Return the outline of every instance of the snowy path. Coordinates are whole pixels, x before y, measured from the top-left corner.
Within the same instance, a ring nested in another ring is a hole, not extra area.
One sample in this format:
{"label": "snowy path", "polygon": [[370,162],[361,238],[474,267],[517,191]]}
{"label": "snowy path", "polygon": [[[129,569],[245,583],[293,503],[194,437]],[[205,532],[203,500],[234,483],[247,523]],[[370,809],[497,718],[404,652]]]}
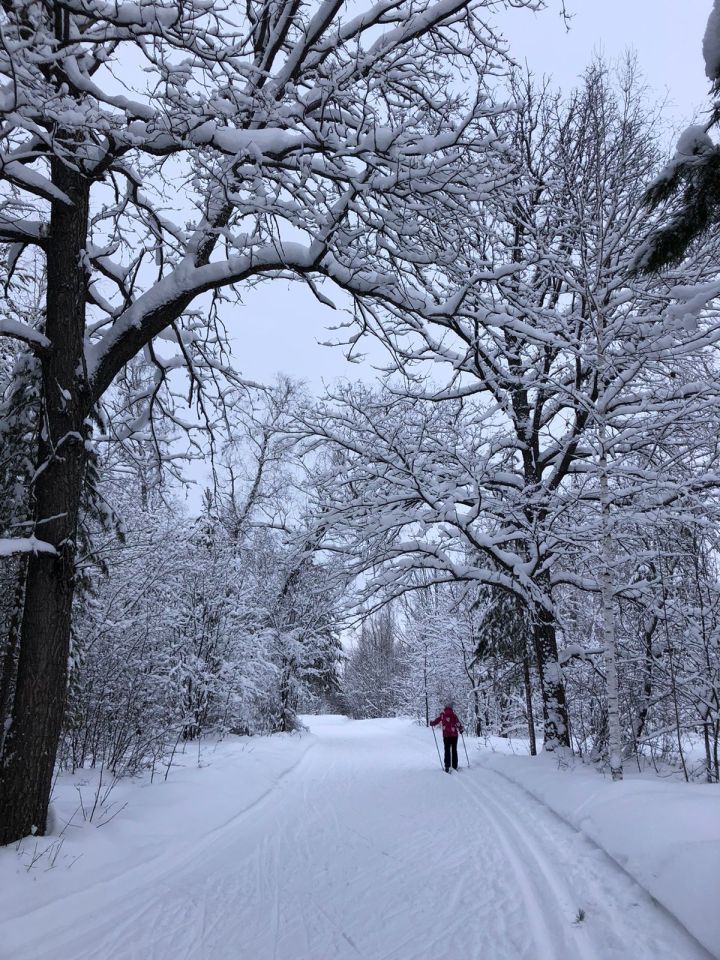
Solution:
{"label": "snowy path", "polygon": [[[325,718],[312,725],[317,739],[269,793],[197,842],[183,844],[110,880],[90,898],[79,891],[0,927],[0,956],[18,960],[438,960],[705,960],[708,955],[604,854],[499,774],[478,767],[448,777],[440,771],[430,734],[401,721],[350,722]],[[585,921],[574,923],[579,907],[585,910]]]}

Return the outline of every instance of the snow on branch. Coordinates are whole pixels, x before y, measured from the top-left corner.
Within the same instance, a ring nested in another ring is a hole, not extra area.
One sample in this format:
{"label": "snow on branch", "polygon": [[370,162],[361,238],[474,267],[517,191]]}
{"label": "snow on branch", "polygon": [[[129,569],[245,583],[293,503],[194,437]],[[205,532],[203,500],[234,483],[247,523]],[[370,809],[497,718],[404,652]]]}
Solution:
{"label": "snow on branch", "polygon": [[714,0],[713,7],[709,15],[702,45],[706,76],[713,82],[718,82],[720,78],[720,2]]}
{"label": "snow on branch", "polygon": [[33,537],[27,538],[0,538],[0,557],[8,557],[19,554],[26,554],[28,553],[37,554],[57,555],[57,551],[51,544]]}
{"label": "snow on branch", "polygon": [[[299,279],[323,304],[331,305],[338,287],[360,312],[369,307],[390,316],[451,317],[494,272],[487,266],[458,281],[442,271],[455,249],[467,247],[467,215],[513,177],[498,120],[510,108],[496,101],[495,78],[511,68],[505,48],[482,18],[492,0],[381,0],[349,11],[335,0],[308,5],[274,0],[208,2],[67,0],[64,26],[29,0],[20,0],[7,11],[0,71],[3,79],[0,191],[5,190],[4,219],[0,216],[0,240],[47,245],[63,240],[26,215],[50,202],[54,218],[69,198],[57,184],[58,161],[81,175],[89,193],[88,235],[80,265],[86,297],[85,355],[75,363],[90,379],[88,395],[95,403],[141,350],[158,373],[161,391],[171,392],[169,371],[184,366],[194,403],[201,404],[204,390],[227,396],[219,381],[232,375],[225,360],[230,319],[223,302],[239,297],[244,286],[272,278]],[[194,330],[192,345],[170,360],[153,351],[153,340],[180,323]],[[169,412],[154,396],[153,404],[176,424],[189,422]],[[455,79],[462,74],[469,82],[459,91]],[[208,411],[201,418],[208,430],[214,418]]]}
{"label": "snow on branch", "polygon": [[46,177],[26,165],[8,159],[0,155],[0,179],[4,179],[13,184],[46,201],[59,201],[69,206],[71,202],[69,197]]}
{"label": "snow on branch", "polygon": [[0,337],[6,337],[22,341],[34,347],[46,350],[50,347],[50,342],[45,336],[24,323],[6,317],[0,319]]}
{"label": "snow on branch", "polygon": [[30,244],[44,246],[47,239],[47,224],[41,221],[36,221],[19,218],[19,215],[12,216],[3,211],[0,215],[0,242]]}

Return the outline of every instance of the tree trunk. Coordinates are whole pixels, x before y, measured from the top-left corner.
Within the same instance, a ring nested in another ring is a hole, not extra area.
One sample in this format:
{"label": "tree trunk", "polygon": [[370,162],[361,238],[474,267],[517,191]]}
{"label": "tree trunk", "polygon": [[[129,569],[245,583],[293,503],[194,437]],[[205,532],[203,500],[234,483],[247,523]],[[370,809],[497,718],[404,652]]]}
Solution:
{"label": "tree trunk", "polygon": [[426,727],[429,727],[429,702],[427,660],[427,652],[425,652],[423,662],[423,673],[424,693],[425,715],[425,723]]}
{"label": "tree trunk", "polygon": [[608,756],[612,780],[623,780],[622,747],[618,686],[617,660],[612,583],[611,579],[612,561],[612,534],[610,524],[610,513],[611,509],[605,434],[605,421],[601,418],[599,428],[599,436],[601,447],[599,462],[600,499],[601,519],[601,559],[599,577],[601,597],[604,657],[606,677],[606,696],[608,727]]}
{"label": "tree trunk", "polygon": [[56,159],[52,163],[52,182],[72,200],[72,205],[57,200],[52,203],[47,261],[47,311],[46,334],[52,346],[43,358],[43,421],[38,450],[38,469],[33,487],[35,536],[55,546],[57,555],[41,554],[30,556],[28,562],[14,698],[0,769],[0,844],[6,844],[30,833],[42,834],[45,830],[55,760],[65,708],[72,605],[75,583],[76,532],[86,462],[85,425],[89,402],[84,367],[83,341],[85,324],[86,281],[83,260],[88,225],[89,181]]}
{"label": "tree trunk", "polygon": [[533,639],[538,669],[543,705],[544,735],[544,750],[551,751],[570,747],[569,728],[564,684],[558,656],[555,624],[553,614],[544,607],[537,607],[533,628]]}
{"label": "tree trunk", "polygon": [[529,654],[526,647],[525,653],[523,657],[523,671],[526,703],[527,721],[530,751],[530,756],[537,756],[536,734],[533,711],[532,694]]}
{"label": "tree trunk", "polygon": [[296,711],[292,701],[292,678],[293,668],[292,664],[286,663],[283,667],[281,674],[280,689],[280,715],[278,719],[277,732],[292,732],[296,726]]}
{"label": "tree trunk", "polygon": [[644,655],[642,695],[637,717],[634,723],[635,751],[637,755],[639,747],[638,743],[644,732],[648,717],[653,690],[653,636],[658,623],[658,617],[653,615],[643,624]]}
{"label": "tree trunk", "polygon": [[482,723],[480,702],[477,688],[474,686],[473,691],[474,706],[475,736],[478,737],[482,736]]}
{"label": "tree trunk", "polygon": [[711,726],[709,719],[709,708],[705,713],[703,725],[703,735],[705,754],[706,783],[714,783],[710,734]]}
{"label": "tree trunk", "polygon": [[9,625],[2,658],[2,665],[0,669],[0,759],[3,755],[4,743],[10,723],[10,719],[12,700],[16,679],[18,660],[21,618],[23,606],[27,560],[26,556],[21,556],[16,565],[16,585],[14,593]]}

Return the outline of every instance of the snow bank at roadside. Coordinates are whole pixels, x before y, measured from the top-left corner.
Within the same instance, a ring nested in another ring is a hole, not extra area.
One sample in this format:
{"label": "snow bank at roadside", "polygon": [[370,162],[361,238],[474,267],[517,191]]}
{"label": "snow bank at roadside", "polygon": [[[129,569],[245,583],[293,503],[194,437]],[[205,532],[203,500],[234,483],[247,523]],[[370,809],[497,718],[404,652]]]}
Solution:
{"label": "snow bank at roadside", "polygon": [[561,770],[551,755],[531,757],[481,750],[478,761],[519,785],[574,827],[590,838],[619,864],[715,956],[720,958],[720,789],[713,785],[667,782],[629,777],[620,783],[614,783],[593,770],[578,765]]}
{"label": "snow bank at roadside", "polygon": [[98,769],[60,775],[53,794],[51,831],[40,838],[29,837],[10,847],[0,848],[0,930],[5,921],[28,922],[33,911],[54,901],[62,911],[62,899],[79,894],[96,902],[100,910],[107,895],[120,896],[151,863],[169,851],[189,852],[261,801],[299,763],[317,740],[310,734],[283,734],[270,737],[229,737],[221,743],[189,744],[185,753],[177,754],[166,781],[164,767],[151,785],[149,776],[113,782],[106,774],[102,785]]}

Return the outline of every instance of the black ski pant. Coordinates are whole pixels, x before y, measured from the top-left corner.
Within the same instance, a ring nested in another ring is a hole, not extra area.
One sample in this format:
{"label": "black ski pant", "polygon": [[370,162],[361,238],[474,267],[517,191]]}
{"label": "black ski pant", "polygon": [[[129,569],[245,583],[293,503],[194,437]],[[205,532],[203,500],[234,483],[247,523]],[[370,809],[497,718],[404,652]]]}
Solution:
{"label": "black ski pant", "polygon": [[458,770],[458,752],[457,748],[458,740],[458,735],[454,736],[443,736],[444,752],[444,764],[446,771],[452,765],[453,769]]}

